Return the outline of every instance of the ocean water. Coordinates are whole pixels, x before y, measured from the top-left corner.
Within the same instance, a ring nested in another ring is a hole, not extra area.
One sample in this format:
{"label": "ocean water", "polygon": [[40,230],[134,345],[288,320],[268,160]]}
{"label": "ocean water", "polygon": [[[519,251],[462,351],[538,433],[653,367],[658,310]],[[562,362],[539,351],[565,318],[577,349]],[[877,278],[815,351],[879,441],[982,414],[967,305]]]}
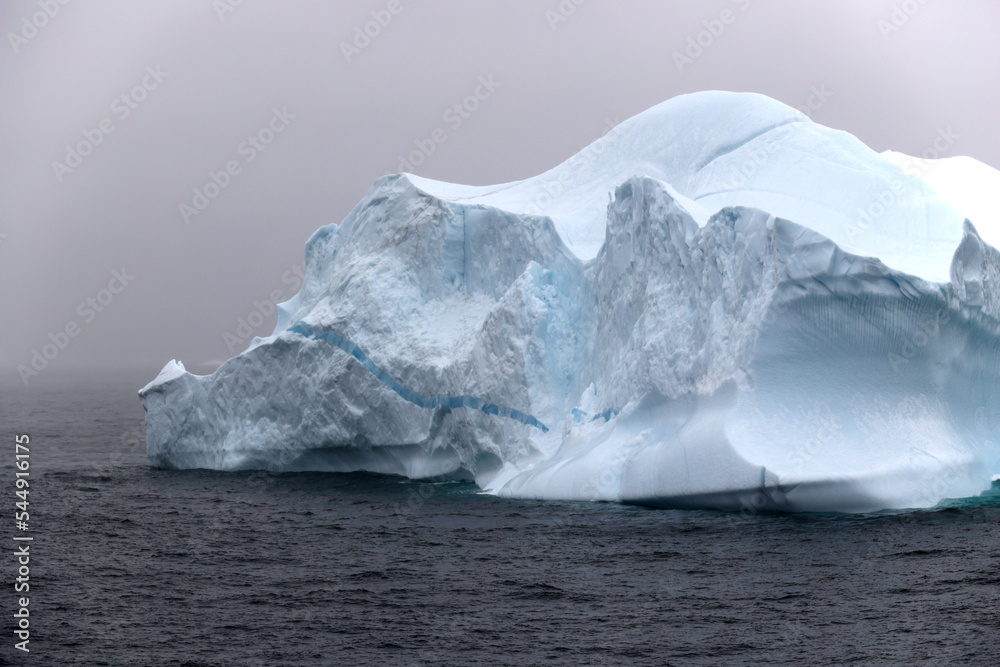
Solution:
{"label": "ocean water", "polygon": [[[9,509],[0,534],[4,541],[0,664],[63,665],[555,665],[1000,664],[1000,483],[980,498],[953,502],[931,511],[835,516],[763,515],[645,509],[611,504],[510,501],[483,495],[469,483],[424,483],[368,474],[236,474],[151,469],[145,457],[143,414],[135,393],[152,375],[44,376],[33,387],[3,384],[0,402],[2,490]],[[14,434],[30,434],[31,654],[14,651],[13,465]]]}

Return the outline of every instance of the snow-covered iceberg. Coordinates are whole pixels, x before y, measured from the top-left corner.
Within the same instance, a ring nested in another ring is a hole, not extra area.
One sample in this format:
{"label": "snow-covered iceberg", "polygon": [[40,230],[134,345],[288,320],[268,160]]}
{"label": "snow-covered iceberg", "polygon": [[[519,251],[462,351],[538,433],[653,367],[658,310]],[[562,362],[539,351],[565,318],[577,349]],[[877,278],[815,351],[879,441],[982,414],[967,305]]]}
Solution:
{"label": "snow-covered iceberg", "polygon": [[623,123],[566,162],[535,178],[496,186],[463,186],[402,174],[380,178],[341,224],[320,228],[306,245],[306,278],[299,294],[281,306],[277,330],[207,376],[192,375],[174,360],[139,394],[147,413],[147,449],[152,465],[177,468],[369,471],[418,477],[466,477],[497,496],[608,500],[671,507],[806,511],[852,511],[931,506],[945,498],[978,495],[1000,471],[1000,284],[1000,223],[986,214],[968,221],[961,205],[889,154],[878,155],[851,135],[815,124],[799,112],[761,95],[714,92],[676,97]]}

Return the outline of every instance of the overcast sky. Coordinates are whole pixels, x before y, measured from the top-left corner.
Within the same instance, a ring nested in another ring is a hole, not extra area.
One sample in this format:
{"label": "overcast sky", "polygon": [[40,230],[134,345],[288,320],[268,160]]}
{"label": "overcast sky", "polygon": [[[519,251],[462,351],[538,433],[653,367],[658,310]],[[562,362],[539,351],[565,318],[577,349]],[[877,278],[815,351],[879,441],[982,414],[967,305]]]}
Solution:
{"label": "overcast sky", "polygon": [[[266,301],[293,296],[304,242],[319,225],[341,221],[377,177],[399,170],[400,160],[425,147],[409,170],[433,178],[472,184],[502,183],[535,175],[568,158],[613,124],[677,94],[708,89],[762,92],[795,107],[813,103],[813,120],[854,134],[876,150],[892,149],[919,155],[932,146],[939,129],[959,136],[948,153],[969,155],[1000,168],[1000,6],[993,0],[963,2],[735,0],[676,2],[589,0],[476,2],[409,0],[279,2],[266,0],[112,1],[5,0],[0,18],[4,39],[0,47],[0,303],[0,366],[17,381],[16,367],[47,351],[44,373],[90,366],[142,366],[153,376],[171,357],[202,373],[246,346],[245,334],[268,335],[274,326]],[[459,113],[452,108],[478,91],[480,98]],[[434,150],[425,141],[440,127]]]}

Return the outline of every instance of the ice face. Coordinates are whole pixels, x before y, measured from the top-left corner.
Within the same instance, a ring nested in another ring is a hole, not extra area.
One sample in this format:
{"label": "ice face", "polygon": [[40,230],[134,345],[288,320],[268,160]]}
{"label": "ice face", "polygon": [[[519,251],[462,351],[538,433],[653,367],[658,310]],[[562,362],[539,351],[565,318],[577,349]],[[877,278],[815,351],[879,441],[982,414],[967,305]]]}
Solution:
{"label": "ice face", "polygon": [[796,221],[828,237],[843,248],[860,255],[878,257],[896,269],[935,281],[948,281],[951,255],[962,237],[963,216],[922,180],[907,172],[887,156],[878,155],[851,135],[813,123],[803,114],[763,95],[708,92],[676,97],[621,123],[599,140],[554,169],[525,181],[497,186],[469,187],[408,176],[419,189],[438,198],[493,207],[521,214],[544,215],[552,219],[564,243],[583,261],[595,257],[605,241],[606,205],[615,188],[634,175],[644,176],[668,183],[673,196],[702,224],[715,212],[727,206],[754,207],[784,219]]}
{"label": "ice face", "polygon": [[704,93],[675,98],[625,122],[578,155],[539,177],[500,186],[473,187],[436,182],[406,174],[381,178],[341,224],[321,228],[306,244],[306,277],[300,294],[281,306],[276,331],[206,377],[193,376],[173,361],[140,394],[147,413],[147,447],[152,465],[187,468],[354,471],[471,478],[490,493],[516,497],[611,500],[670,507],[806,511],[854,511],[923,506],[984,491],[999,471],[997,374],[1000,369],[1000,255],[964,217],[961,195],[942,196],[929,179],[864,146],[851,136],[812,123],[797,112],[758,94]]}

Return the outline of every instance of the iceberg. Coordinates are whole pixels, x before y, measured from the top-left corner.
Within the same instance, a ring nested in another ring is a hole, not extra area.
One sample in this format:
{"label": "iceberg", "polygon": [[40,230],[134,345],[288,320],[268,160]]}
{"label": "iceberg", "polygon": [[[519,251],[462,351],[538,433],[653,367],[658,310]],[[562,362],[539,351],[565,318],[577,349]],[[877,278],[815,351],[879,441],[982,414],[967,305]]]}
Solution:
{"label": "iceberg", "polygon": [[611,501],[660,507],[766,511],[854,512],[934,506],[943,499],[979,495],[1000,472],[1000,223],[983,188],[967,188],[970,172],[982,183],[996,183],[997,172],[967,157],[934,172],[909,169],[899,154],[877,154],[850,134],[821,126],[794,109],[758,94],[706,92],[673,98],[622,123],[569,160],[534,178],[493,186],[459,186],[403,173],[381,177],[342,222],[321,227],[306,243],[305,281],[298,295],[280,306],[276,330],[205,377],[191,374],[173,360],[139,394],[147,415],[147,452],[153,467],[238,470],[367,472],[473,480],[486,492],[504,497]]}

